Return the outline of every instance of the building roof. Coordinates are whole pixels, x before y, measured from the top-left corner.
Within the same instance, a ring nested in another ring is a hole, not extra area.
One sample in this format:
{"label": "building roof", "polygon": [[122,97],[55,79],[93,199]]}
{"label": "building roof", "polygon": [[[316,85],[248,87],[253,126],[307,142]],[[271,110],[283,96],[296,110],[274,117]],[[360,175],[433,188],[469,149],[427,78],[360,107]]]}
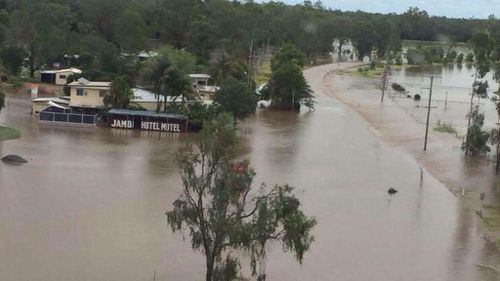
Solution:
{"label": "building roof", "polygon": [[46,103],[53,102],[61,104],[68,104],[69,102],[69,100],[65,97],[50,97],[46,98],[38,98],[32,99],[32,102],[37,103]]}
{"label": "building roof", "polygon": [[190,78],[195,79],[210,79],[211,77],[211,75],[205,74],[189,74]]}
{"label": "building roof", "polygon": [[[132,88],[133,96],[133,98],[129,101],[138,103],[145,102],[157,102],[158,98],[156,94],[148,90],[141,88]],[[179,103],[182,102],[182,96],[167,96],[167,102],[174,102],[174,101]],[[159,97],[159,101],[163,102],[165,98],[164,96],[160,95]]]}
{"label": "building roof", "polygon": [[186,117],[182,115],[171,113],[159,113],[152,111],[129,110],[127,109],[111,109],[107,112],[110,114],[127,115],[138,116],[159,117],[176,119],[187,120],[187,117]]}
{"label": "building roof", "polygon": [[71,72],[77,74],[81,74],[82,72],[82,70],[75,68],[68,68],[68,69],[50,70],[46,70],[40,71],[40,73],[47,74],[52,74],[66,72]]}
{"label": "building roof", "polygon": [[111,87],[111,82],[95,81],[90,81],[84,78],[81,78],[67,85],[70,86],[91,87]]}

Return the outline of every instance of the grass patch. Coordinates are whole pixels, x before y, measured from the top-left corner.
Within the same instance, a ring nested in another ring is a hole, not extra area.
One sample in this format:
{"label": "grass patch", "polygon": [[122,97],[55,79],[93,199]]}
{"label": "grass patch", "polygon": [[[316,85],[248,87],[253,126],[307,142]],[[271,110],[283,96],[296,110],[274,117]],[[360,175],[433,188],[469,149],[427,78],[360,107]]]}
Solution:
{"label": "grass patch", "polygon": [[438,126],[434,127],[434,129],[432,130],[442,133],[447,133],[456,135],[457,133],[456,129],[450,124],[439,124],[438,122]]}
{"label": "grass patch", "polygon": [[[382,62],[378,62],[375,68],[376,69],[371,69],[369,64],[362,65],[341,70],[340,73],[344,74],[358,77],[375,78],[380,78],[382,75],[384,71],[385,66]],[[389,70],[396,70],[401,69],[405,67],[404,65],[398,65],[393,64],[389,65]]]}
{"label": "grass patch", "polygon": [[496,230],[500,230],[500,210],[493,206],[484,206],[482,214],[481,219],[486,226],[491,230],[496,231]]}
{"label": "grass patch", "polygon": [[19,131],[15,129],[7,127],[1,126],[0,127],[0,142],[3,141],[12,139],[16,139],[20,137],[21,135]]}
{"label": "grass patch", "polygon": [[374,69],[370,69],[370,65],[362,65],[358,67],[354,67],[346,69],[339,71],[343,74],[345,74],[358,77],[363,77],[376,78],[381,76],[384,70],[384,67],[377,67]]}

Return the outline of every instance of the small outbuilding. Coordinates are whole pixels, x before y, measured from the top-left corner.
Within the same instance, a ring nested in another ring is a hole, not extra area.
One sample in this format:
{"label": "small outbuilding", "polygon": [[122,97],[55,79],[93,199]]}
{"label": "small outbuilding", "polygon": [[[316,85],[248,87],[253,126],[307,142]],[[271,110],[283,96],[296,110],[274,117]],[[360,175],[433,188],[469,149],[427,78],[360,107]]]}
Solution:
{"label": "small outbuilding", "polygon": [[67,78],[72,75],[77,74],[82,74],[82,70],[75,68],[67,68],[69,69],[51,70],[44,70],[40,71],[40,82],[50,84],[62,85],[66,85],[67,83]]}

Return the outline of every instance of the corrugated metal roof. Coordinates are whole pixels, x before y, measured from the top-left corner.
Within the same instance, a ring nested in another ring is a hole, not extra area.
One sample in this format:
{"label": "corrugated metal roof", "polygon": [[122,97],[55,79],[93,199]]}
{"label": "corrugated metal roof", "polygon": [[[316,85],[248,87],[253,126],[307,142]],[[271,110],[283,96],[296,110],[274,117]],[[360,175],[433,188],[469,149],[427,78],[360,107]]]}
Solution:
{"label": "corrugated metal roof", "polygon": [[82,70],[75,68],[69,68],[69,69],[51,70],[44,70],[40,71],[40,73],[47,74],[51,74],[65,72],[70,72],[78,74],[81,74],[82,72]]}
{"label": "corrugated metal roof", "polygon": [[210,75],[206,74],[189,74],[189,77],[193,79],[210,79],[211,77]]}
{"label": "corrugated metal roof", "polygon": [[109,87],[111,86],[111,82],[104,82],[98,81],[100,82],[95,82],[89,81],[84,78],[81,78],[67,85],[69,86],[73,86],[90,87]]}
{"label": "corrugated metal roof", "polygon": [[182,115],[171,113],[159,113],[152,111],[140,111],[136,110],[120,109],[111,109],[107,112],[110,114],[130,115],[135,116],[139,116],[158,117],[167,118],[178,119],[187,120],[187,117],[186,117]]}

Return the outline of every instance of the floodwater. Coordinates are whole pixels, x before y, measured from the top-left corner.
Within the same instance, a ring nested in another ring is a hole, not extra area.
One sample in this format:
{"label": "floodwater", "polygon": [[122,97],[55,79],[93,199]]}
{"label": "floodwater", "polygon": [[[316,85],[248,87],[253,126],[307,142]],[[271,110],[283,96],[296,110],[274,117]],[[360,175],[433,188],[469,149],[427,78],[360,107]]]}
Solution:
{"label": "floodwater", "polygon": [[[301,266],[289,255],[282,254],[279,244],[271,245],[266,260],[268,280],[379,280],[388,281],[499,280],[500,256],[494,245],[483,240],[477,217],[402,149],[386,145],[369,130],[359,115],[325,93],[330,90],[322,77],[334,66],[322,66],[306,71],[306,75],[317,94],[317,110],[313,112],[260,112],[240,124],[247,157],[257,172],[255,185],[265,182],[269,185],[288,183],[296,187],[307,214],[317,217],[319,223],[314,230],[316,240]],[[29,164],[21,166],[0,165],[0,280],[25,281],[94,280],[131,281],[162,280],[202,280],[204,275],[203,260],[181,236],[170,232],[164,215],[180,192],[180,180],[174,162],[175,152],[192,136],[160,134],[108,129],[86,129],[40,126],[27,114],[29,105],[25,99],[11,97],[0,121],[20,128],[23,134],[22,139],[0,143],[0,154],[18,154],[30,160]],[[400,191],[396,196],[390,196],[385,192],[391,185]]]}
{"label": "floodwater", "polygon": [[[465,64],[460,66],[452,64],[444,65],[409,67],[395,70],[390,73],[389,83],[398,83],[402,85],[406,88],[410,95],[420,94],[422,98],[421,107],[414,107],[415,103],[410,99],[396,95],[395,99],[400,106],[406,110],[420,122],[426,122],[426,109],[429,95],[430,79],[431,74],[435,76],[433,85],[432,102],[432,119],[436,122],[452,125],[462,134],[466,134],[467,122],[464,122],[466,116],[470,109],[472,86],[475,74],[475,69],[470,65]],[[488,98],[474,98],[474,103],[480,105],[480,111],[485,113],[485,128],[492,128],[497,126],[498,119],[498,115],[496,111],[496,104],[490,98],[497,95],[493,93],[498,90],[498,84],[493,78],[493,73],[489,72],[481,81],[488,81]],[[389,92],[389,97],[395,92]]]}

